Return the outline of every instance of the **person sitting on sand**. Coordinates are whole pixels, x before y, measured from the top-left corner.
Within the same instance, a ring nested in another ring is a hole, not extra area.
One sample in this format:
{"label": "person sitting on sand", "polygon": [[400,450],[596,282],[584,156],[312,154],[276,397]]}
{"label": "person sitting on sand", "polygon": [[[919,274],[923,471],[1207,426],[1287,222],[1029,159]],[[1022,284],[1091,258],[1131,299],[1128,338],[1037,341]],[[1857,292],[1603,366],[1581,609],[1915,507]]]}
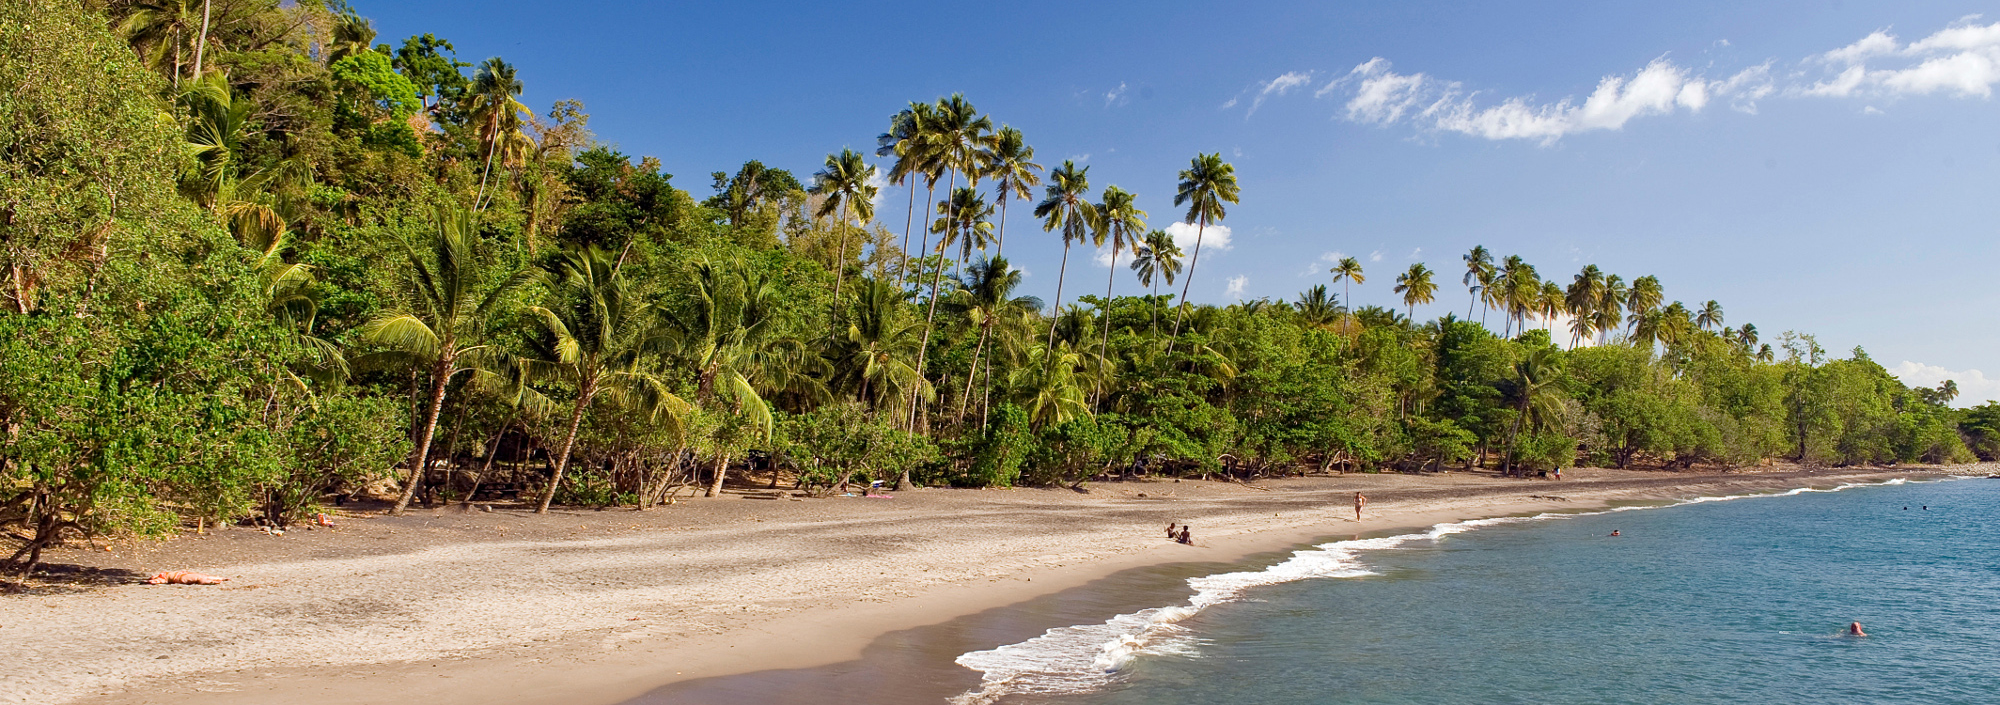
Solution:
{"label": "person sitting on sand", "polygon": [[1190,527],[1186,526],[1182,526],[1176,540],[1180,544],[1192,545]]}
{"label": "person sitting on sand", "polygon": [[1173,539],[1177,538],[1177,526],[1175,522],[1170,522],[1167,528],[1167,536],[1169,539]]}
{"label": "person sitting on sand", "polygon": [[1855,622],[1851,622],[1847,633],[1849,636],[1860,637],[1864,637],[1868,636],[1863,630],[1862,625],[1857,621]]}

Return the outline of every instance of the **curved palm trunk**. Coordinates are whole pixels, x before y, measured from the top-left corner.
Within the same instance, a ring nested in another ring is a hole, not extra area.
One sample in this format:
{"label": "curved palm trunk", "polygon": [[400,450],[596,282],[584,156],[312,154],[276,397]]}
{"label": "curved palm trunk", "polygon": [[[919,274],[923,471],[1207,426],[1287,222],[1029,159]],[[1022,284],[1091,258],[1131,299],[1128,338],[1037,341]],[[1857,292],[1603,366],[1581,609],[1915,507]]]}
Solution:
{"label": "curved palm trunk", "polygon": [[1000,201],[1001,219],[999,232],[996,247],[995,258],[1001,257],[1004,253],[1004,240],[1007,218],[1007,208],[1009,200],[1005,197],[1006,193],[1004,183]]}
{"label": "curved palm trunk", "polygon": [[[924,336],[920,344],[919,363],[917,367],[917,383],[920,389],[912,394],[910,425],[912,432],[917,432],[917,411],[921,403],[920,387],[923,380],[927,359],[927,352],[934,324],[938,294],[943,268],[939,267],[934,274],[930,295]],[[946,241],[941,235],[939,248],[939,252],[942,257]],[[899,481],[899,488],[908,481]]]}
{"label": "curved palm trunk", "polygon": [[848,201],[843,200],[841,212],[842,216],[840,224],[841,230],[841,240],[839,252],[835,261],[836,271],[836,287],[833,300],[835,322],[836,326],[840,307],[840,294],[844,278],[845,264],[845,250],[847,242],[847,234],[845,230],[848,213]]}
{"label": "curved palm trunk", "polygon": [[196,55],[192,73],[197,80],[201,77],[205,50],[206,37],[209,31],[211,2],[208,0],[204,0],[202,23],[196,46]]}
{"label": "curved palm trunk", "polygon": [[[425,473],[429,460],[429,451],[433,442],[442,404],[445,400],[447,383],[453,371],[454,355],[443,354],[434,366],[430,408],[426,418],[423,432],[410,467],[409,479],[390,513],[395,516],[403,514],[425,477]],[[446,349],[450,349],[452,343],[447,340]]]}
{"label": "curved palm trunk", "polygon": [[[934,198],[934,180],[927,187],[926,209],[927,215],[931,211]],[[928,239],[929,234],[927,225],[920,240],[920,250],[926,253],[929,251]],[[904,272],[900,274],[899,287],[907,284],[907,263],[908,255],[907,250],[904,257]]]}
{"label": "curved palm trunk", "polygon": [[[1101,364],[1108,349],[1108,337],[1111,324],[1111,312],[1110,307],[1117,268],[1117,262],[1122,242],[1113,237],[1114,251],[1109,273],[1107,277],[1107,285],[1104,309],[1104,323],[1100,346],[1099,360]],[[1101,401],[1102,381],[1099,378],[1096,391]]]}
{"label": "curved palm trunk", "polygon": [[719,453],[717,458],[714,475],[711,486],[706,490],[705,497],[715,497],[720,493],[725,482],[729,457],[728,453]]}
{"label": "curved palm trunk", "polygon": [[1515,445],[1515,439],[1526,415],[1528,405],[1525,401],[1527,394],[1524,388],[1524,402],[1520,406],[1519,412],[1510,429],[1508,436],[1506,453],[1503,459],[1502,470],[1503,474],[1509,476],[1513,475],[1513,465],[1516,452]]}
{"label": "curved palm trunk", "polygon": [[547,514],[554,496],[567,469],[579,430],[581,421],[594,393],[594,383],[587,382],[579,392],[579,397],[575,403],[567,435],[553,476],[549,485],[543,492],[536,514]]}
{"label": "curved palm trunk", "polygon": [[1051,319],[1046,348],[1053,351],[1053,341],[1058,323],[1061,317],[1061,307],[1063,283],[1066,276],[1066,263],[1071,243],[1065,235],[1065,246],[1061,264],[1059,268],[1058,287],[1056,294],[1054,310]]}
{"label": "curved palm trunk", "polygon": [[1197,267],[1205,230],[1206,218],[1205,213],[1199,220],[1198,225],[1197,242],[1184,278],[1184,285],[1181,297],[1181,304],[1177,310],[1176,322],[1170,338],[1170,343],[1167,351],[1170,356],[1175,346],[1187,306],[1188,293],[1192,282],[1192,277]]}
{"label": "curved palm trunk", "polygon": [[480,210],[494,158],[494,154],[497,150],[498,113],[496,112],[489,120],[488,153],[482,173],[480,185],[475,198],[474,210]]}
{"label": "curved palm trunk", "polygon": [[968,372],[967,382],[962,397],[961,408],[957,415],[957,419],[962,422],[969,408],[970,394],[974,381],[978,376],[979,366],[984,348],[991,331],[991,315],[982,323],[980,340],[975,349],[975,354]]}

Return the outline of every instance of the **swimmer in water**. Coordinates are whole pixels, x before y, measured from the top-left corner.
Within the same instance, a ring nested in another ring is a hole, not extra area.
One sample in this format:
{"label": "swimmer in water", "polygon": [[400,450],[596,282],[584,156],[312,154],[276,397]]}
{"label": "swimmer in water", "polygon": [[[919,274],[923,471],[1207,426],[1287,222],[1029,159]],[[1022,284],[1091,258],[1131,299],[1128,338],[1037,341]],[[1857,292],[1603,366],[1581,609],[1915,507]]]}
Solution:
{"label": "swimmer in water", "polygon": [[1861,637],[1869,636],[1863,631],[1862,625],[1858,621],[1850,623],[1847,634],[1848,636]]}
{"label": "swimmer in water", "polygon": [[1615,530],[1609,535],[1613,537],[1617,537],[1622,535],[1619,530]]}

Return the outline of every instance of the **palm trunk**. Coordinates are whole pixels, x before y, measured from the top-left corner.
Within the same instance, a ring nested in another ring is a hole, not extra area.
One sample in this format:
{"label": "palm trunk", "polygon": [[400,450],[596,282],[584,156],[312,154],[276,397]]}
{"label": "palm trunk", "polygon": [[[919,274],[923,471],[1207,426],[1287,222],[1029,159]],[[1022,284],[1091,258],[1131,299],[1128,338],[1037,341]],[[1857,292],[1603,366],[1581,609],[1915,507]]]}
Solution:
{"label": "palm trunk", "polygon": [[579,430],[581,421],[595,391],[593,382],[586,382],[579,390],[579,397],[574,406],[572,416],[564,446],[549,485],[543,492],[536,514],[546,514],[567,468]]}
{"label": "palm trunk", "polygon": [[[1515,454],[1515,442],[1518,432],[1527,413],[1528,404],[1524,401],[1514,422],[1511,426],[1508,436],[1506,452],[1503,458],[1502,471],[1504,475],[1512,476]],[[1523,390],[1525,395],[1527,390]]]}
{"label": "palm trunk", "polygon": [[847,242],[847,234],[845,230],[848,214],[848,203],[843,200],[841,213],[842,217],[839,226],[841,230],[839,251],[835,262],[836,270],[836,288],[834,294],[835,305],[838,306],[839,296],[844,278],[845,262],[845,249]]}
{"label": "palm trunk", "polygon": [[[1117,260],[1122,242],[1117,238],[1113,237],[1114,251],[1109,273],[1107,277],[1107,286],[1104,309],[1104,320],[1103,332],[1100,343],[1100,352],[1099,359],[1101,364],[1108,349],[1108,337],[1111,324],[1111,312],[1110,307],[1117,268]],[[1096,390],[1101,402],[1101,378]]]}
{"label": "palm trunk", "polygon": [[193,70],[195,79],[201,78],[205,49],[206,37],[209,30],[211,1],[204,0],[203,7],[203,16],[201,29],[196,46],[196,56]]}
{"label": "palm trunk", "polygon": [[729,455],[725,453],[718,453],[713,480],[704,497],[715,497],[720,493],[725,482]]}
{"label": "palm trunk", "polygon": [[[433,376],[430,408],[426,418],[425,425],[410,468],[410,477],[399,498],[390,513],[395,516],[403,514],[425,476],[430,450],[442,405],[445,399],[447,382],[453,370],[454,357],[447,353],[441,355],[432,372]],[[446,340],[445,350],[450,350],[454,342]]]}
{"label": "palm trunk", "polygon": [[470,505],[476,495],[478,489],[483,480],[489,473],[497,456],[497,452],[506,432],[516,420],[511,417],[508,422],[502,425],[489,447],[489,451],[482,465],[480,472],[474,477],[473,482],[462,502],[462,505]]}
{"label": "palm trunk", "polygon": [[1198,225],[1197,244],[1191,257],[1187,272],[1184,276],[1184,286],[1180,306],[1177,311],[1175,326],[1171,335],[1169,347],[1167,351],[1170,356],[1177,342],[1178,335],[1187,306],[1188,292],[1192,282],[1192,277],[1198,265],[1199,256],[1205,231],[1206,216],[1204,213],[1199,220]]}
{"label": "palm trunk", "polygon": [[[934,199],[934,179],[927,184],[926,210],[927,216],[931,212]],[[920,250],[927,253],[928,249],[929,226],[927,225],[920,240]],[[902,275],[902,279],[899,283],[899,288],[907,283],[907,251],[905,257],[905,271]]]}
{"label": "palm trunk", "polygon": [[[912,433],[917,431],[917,410],[921,402],[921,385],[924,380],[928,346],[933,329],[937,298],[943,267],[939,266],[933,277],[924,336],[920,344],[919,364],[916,369],[918,389],[913,392],[911,405],[910,426]],[[948,171],[947,195],[948,199],[955,188],[955,171]],[[939,256],[943,258],[946,240],[940,232]],[[925,246],[928,247],[928,228],[926,228]],[[927,197],[927,211],[929,206]]]}
{"label": "palm trunk", "polygon": [[1066,266],[1067,258],[1070,248],[1070,242],[1065,234],[1064,241],[1065,247],[1059,271],[1058,284],[1048,337],[1045,347],[1052,351],[1056,327],[1060,320],[1062,308],[1061,304],[1063,283],[1066,276]]}
{"label": "palm trunk", "polygon": [[962,422],[969,408],[970,394],[975,379],[978,375],[979,365],[991,328],[990,315],[988,320],[982,323],[980,340],[975,349],[975,354],[968,371],[968,377],[962,399],[961,407],[956,418]]}
{"label": "palm trunk", "polygon": [[908,203],[906,207],[906,226],[902,241],[898,271],[897,287],[900,289],[903,285],[907,274],[908,246],[908,238],[913,222],[914,194],[914,182],[909,190]]}
{"label": "palm trunk", "polygon": [[497,149],[498,115],[496,111],[489,120],[488,154],[485,163],[479,188],[475,198],[474,207],[475,211],[480,209],[480,204],[483,199],[495,153]]}
{"label": "palm trunk", "polygon": [[1001,212],[1002,217],[996,246],[995,259],[1000,258],[1004,253],[1004,240],[1007,218],[1007,208],[1009,200],[1005,197],[1007,192],[1004,182],[1000,200]]}

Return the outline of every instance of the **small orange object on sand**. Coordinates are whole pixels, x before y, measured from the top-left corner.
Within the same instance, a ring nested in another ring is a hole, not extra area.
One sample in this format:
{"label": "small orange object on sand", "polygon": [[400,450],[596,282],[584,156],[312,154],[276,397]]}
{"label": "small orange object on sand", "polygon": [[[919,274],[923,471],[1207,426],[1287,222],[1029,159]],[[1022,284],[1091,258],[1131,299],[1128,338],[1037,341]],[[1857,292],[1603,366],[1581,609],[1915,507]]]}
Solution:
{"label": "small orange object on sand", "polygon": [[216,585],[229,580],[229,578],[212,576],[198,573],[182,571],[168,571],[157,573],[146,581],[150,584]]}

